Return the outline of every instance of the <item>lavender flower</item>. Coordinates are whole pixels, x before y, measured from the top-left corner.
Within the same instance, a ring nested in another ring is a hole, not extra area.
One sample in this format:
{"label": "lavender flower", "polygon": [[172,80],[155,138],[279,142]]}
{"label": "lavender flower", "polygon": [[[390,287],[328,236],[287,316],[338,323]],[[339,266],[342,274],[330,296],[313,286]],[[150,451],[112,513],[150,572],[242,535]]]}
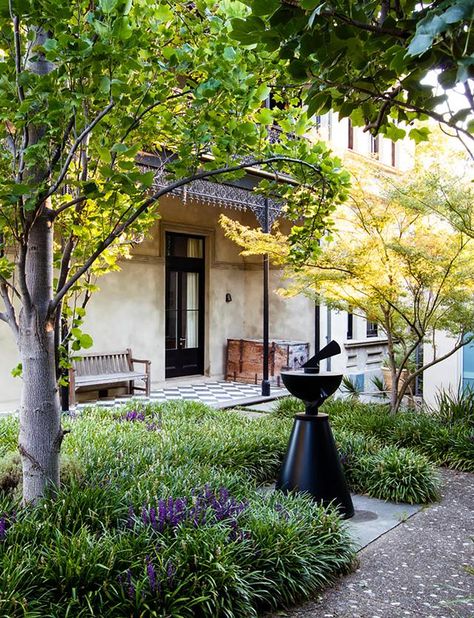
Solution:
{"label": "lavender flower", "polygon": [[141,422],[145,421],[145,417],[144,413],[136,410],[130,410],[120,417],[121,422],[122,421],[135,422]]}
{"label": "lavender flower", "polygon": [[231,522],[236,521],[239,516],[248,506],[248,502],[239,502],[230,496],[227,488],[221,488],[216,492],[206,485],[202,490],[194,489],[191,493],[192,497],[191,501],[183,497],[177,498],[170,497],[159,499],[155,505],[143,505],[139,518],[135,518],[133,510],[129,511],[129,522],[140,518],[144,526],[149,526],[157,532],[162,532],[165,528],[174,529],[184,522],[188,522],[197,527],[218,522],[227,521]]}
{"label": "lavender flower", "polygon": [[157,583],[156,572],[154,567],[149,557],[147,555],[146,560],[147,565],[146,569],[150,587],[151,590],[154,594],[157,590]]}
{"label": "lavender flower", "polygon": [[2,516],[1,518],[0,516],[0,541],[1,541],[5,540],[6,536],[7,526],[7,522],[6,518]]}
{"label": "lavender flower", "polygon": [[175,573],[176,575],[176,568],[173,563],[169,560],[167,564],[166,575],[167,573],[167,581],[169,589],[173,588]]}
{"label": "lavender flower", "polygon": [[14,522],[16,518],[16,511],[11,511],[11,513],[5,513],[0,516],[0,542],[5,540],[8,530]]}
{"label": "lavender flower", "polygon": [[128,595],[132,600],[135,596],[135,588],[132,582],[132,574],[130,569],[128,569],[127,572],[127,581],[126,579],[127,585],[127,593]]}

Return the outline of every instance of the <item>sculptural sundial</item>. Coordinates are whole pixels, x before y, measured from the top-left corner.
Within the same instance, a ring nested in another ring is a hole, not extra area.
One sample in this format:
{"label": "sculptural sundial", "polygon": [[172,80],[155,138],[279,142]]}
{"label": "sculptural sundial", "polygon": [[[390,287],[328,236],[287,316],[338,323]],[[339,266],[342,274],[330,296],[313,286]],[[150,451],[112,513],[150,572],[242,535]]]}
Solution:
{"label": "sculptural sundial", "polygon": [[304,414],[296,415],[286,455],[282,465],[276,488],[286,492],[295,491],[308,493],[316,500],[326,505],[332,503],[336,505],[345,519],[354,516],[353,504],[331,430],[327,414],[319,412],[319,408],[326,399],[336,391],[342,380],[343,374],[319,371],[319,361],[340,353],[341,349],[337,342],[332,341],[298,370],[280,372],[283,382],[291,394],[304,402],[306,410]]}

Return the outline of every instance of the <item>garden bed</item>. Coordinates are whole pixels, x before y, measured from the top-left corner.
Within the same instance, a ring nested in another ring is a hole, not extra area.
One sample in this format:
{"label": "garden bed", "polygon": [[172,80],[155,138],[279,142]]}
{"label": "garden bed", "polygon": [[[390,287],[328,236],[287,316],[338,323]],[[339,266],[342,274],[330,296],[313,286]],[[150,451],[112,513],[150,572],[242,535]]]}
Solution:
{"label": "garden bed", "polygon": [[[328,400],[323,409],[329,414],[331,423],[336,435],[341,431],[347,434],[360,436],[360,440],[375,441],[380,446],[411,449],[429,459],[433,464],[467,472],[474,472],[474,394],[465,400],[466,407],[463,412],[460,403],[455,409],[454,402],[441,397],[441,409],[436,411],[401,411],[394,415],[390,414],[387,406],[382,404],[366,404],[348,399]],[[297,412],[302,410],[302,403],[293,398],[286,398],[277,403],[275,413],[282,416],[291,417]]]}
{"label": "garden bed", "polygon": [[[0,615],[37,617],[136,616],[255,616],[266,610],[286,606],[311,596],[354,565],[354,550],[343,522],[334,510],[319,507],[303,496],[261,495],[257,486],[274,479],[285,451],[291,425],[290,419],[272,417],[250,420],[235,412],[217,411],[195,403],[176,403],[163,406],[126,407],[115,411],[94,409],[66,422],[71,431],[64,442],[65,483],[56,501],[48,499],[35,508],[18,509],[16,446],[18,425],[15,419],[0,421],[0,526]],[[425,502],[437,498],[435,471],[423,457],[408,450],[384,450],[374,441],[340,433],[338,441],[351,485],[361,492],[378,485],[371,495],[394,497],[394,487],[404,483],[403,496]],[[412,466],[407,484],[406,465]]]}

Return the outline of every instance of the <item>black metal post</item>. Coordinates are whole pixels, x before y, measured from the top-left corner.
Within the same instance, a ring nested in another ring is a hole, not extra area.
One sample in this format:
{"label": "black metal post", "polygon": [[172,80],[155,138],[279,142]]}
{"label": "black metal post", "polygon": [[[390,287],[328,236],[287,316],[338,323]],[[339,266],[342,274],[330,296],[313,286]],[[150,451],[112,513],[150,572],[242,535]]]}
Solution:
{"label": "black metal post", "polygon": [[[269,366],[269,257],[267,253],[263,257],[263,369],[262,392],[262,396],[270,396]],[[269,204],[268,199],[265,199],[265,209],[263,231],[265,233],[269,233]]]}
{"label": "black metal post", "polygon": [[320,351],[321,347],[321,338],[320,333],[321,327],[320,310],[320,306],[319,302],[315,302],[315,333],[314,346],[315,348],[314,353],[316,354]]}

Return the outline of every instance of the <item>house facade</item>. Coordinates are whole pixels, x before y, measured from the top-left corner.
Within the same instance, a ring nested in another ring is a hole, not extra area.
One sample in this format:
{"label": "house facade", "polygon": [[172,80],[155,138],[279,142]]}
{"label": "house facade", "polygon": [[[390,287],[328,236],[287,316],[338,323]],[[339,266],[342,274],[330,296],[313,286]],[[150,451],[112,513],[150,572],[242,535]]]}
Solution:
{"label": "house facade", "polygon": [[[238,247],[225,236],[218,220],[222,212],[253,228],[262,222],[263,202],[245,187],[231,187],[203,181],[160,200],[159,208],[160,218],[147,238],[134,249],[132,259],[122,261],[120,272],[113,272],[99,280],[100,292],[95,294],[88,306],[84,329],[94,340],[93,352],[109,352],[131,348],[135,357],[151,360],[152,388],[169,384],[169,380],[181,377],[191,380],[201,375],[222,380],[226,373],[226,348],[228,339],[262,339],[262,257],[241,257]],[[341,371],[350,377],[360,390],[372,391],[371,378],[380,374],[380,367],[386,348],[386,341],[375,325],[360,317],[332,311],[303,296],[283,298],[274,292],[282,284],[279,270],[272,268],[270,272],[269,327],[270,341],[279,340],[309,344],[310,355],[334,338],[342,345],[343,354],[327,361],[327,369]],[[318,120],[317,131],[322,139],[329,141],[337,154],[350,158],[370,157],[373,163],[397,174],[409,167],[410,152],[405,144],[395,144],[381,137],[375,140],[369,135],[351,127],[346,119],[338,123],[336,115],[329,114]],[[6,324],[0,324],[0,410],[11,410],[18,406],[22,378],[13,378],[10,371],[19,363],[13,337]],[[270,218],[279,217],[275,204],[270,206]],[[151,159],[142,161],[145,166],[154,167]]]}

